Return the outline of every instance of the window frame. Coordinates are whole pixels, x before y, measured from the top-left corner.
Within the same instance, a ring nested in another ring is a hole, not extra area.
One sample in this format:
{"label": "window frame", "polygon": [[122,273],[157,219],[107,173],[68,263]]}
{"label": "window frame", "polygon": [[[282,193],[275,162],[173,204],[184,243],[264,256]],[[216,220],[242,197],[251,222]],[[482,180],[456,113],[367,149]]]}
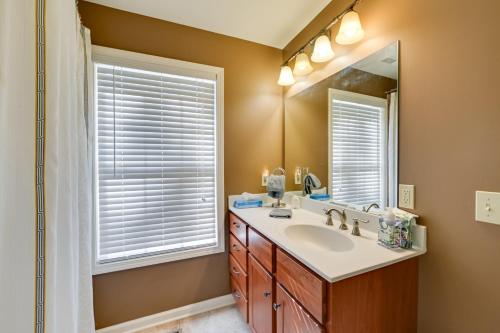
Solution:
{"label": "window frame", "polygon": [[384,120],[381,127],[381,135],[382,147],[381,158],[384,162],[382,163],[381,180],[381,190],[382,206],[388,206],[388,181],[389,177],[388,172],[388,112],[387,99],[353,92],[330,88],[328,90],[328,191],[333,197],[332,178],[332,159],[333,155],[332,146],[332,102],[335,96],[343,97],[340,99],[347,100],[350,102],[362,104],[365,103],[374,106],[382,108],[383,115],[382,116]]}
{"label": "window frame", "polygon": [[[170,262],[193,258],[225,252],[224,213],[224,86],[224,68],[190,62],[116,49],[92,45],[92,76],[89,81],[89,90],[92,89],[92,96],[89,100],[90,109],[92,113],[89,118],[90,130],[89,141],[92,151],[92,199],[93,211],[92,234],[92,273],[95,275]],[[96,63],[108,64],[118,66],[137,68],[144,70],[204,78],[215,79],[216,85],[215,117],[216,121],[215,127],[216,151],[215,163],[216,167],[216,211],[217,244],[214,246],[169,253],[164,253],[106,263],[99,263],[97,256],[99,243],[98,220],[98,191],[97,140],[96,128],[97,122],[97,85],[95,80],[97,67]]]}

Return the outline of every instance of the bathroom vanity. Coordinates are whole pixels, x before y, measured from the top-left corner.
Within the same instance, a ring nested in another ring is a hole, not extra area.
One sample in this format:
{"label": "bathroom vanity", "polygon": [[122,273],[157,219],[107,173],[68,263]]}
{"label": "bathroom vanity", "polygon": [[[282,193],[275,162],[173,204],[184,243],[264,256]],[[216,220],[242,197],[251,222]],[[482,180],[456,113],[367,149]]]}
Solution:
{"label": "bathroom vanity", "polygon": [[[229,265],[232,291],[236,304],[253,332],[260,333],[373,332],[416,332],[418,273],[418,256],[425,253],[425,245],[411,250],[390,250],[382,247],[376,243],[376,233],[362,229],[362,236],[352,236],[349,231],[338,230],[339,220],[333,227],[324,225],[325,216],[305,209],[294,210],[292,219],[275,219],[268,217],[270,208],[260,208],[242,209],[230,208]],[[417,234],[423,232],[425,237],[425,230],[417,230]]]}

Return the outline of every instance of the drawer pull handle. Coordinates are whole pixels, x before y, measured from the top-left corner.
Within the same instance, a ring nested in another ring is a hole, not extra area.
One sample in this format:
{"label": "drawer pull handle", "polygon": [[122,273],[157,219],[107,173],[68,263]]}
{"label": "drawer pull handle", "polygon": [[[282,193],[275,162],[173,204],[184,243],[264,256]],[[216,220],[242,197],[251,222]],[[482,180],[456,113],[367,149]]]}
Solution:
{"label": "drawer pull handle", "polygon": [[237,299],[241,298],[241,294],[240,296],[239,293],[236,291],[233,292],[234,297],[239,298]]}
{"label": "drawer pull handle", "polygon": [[263,293],[264,297],[268,298],[266,297],[269,297],[271,294],[271,292],[266,291]]}
{"label": "drawer pull handle", "polygon": [[281,306],[281,304],[273,303],[273,307],[274,311],[278,311],[278,310]]}
{"label": "drawer pull handle", "polygon": [[237,275],[241,274],[240,273],[238,270],[233,267],[232,268],[232,272]]}
{"label": "drawer pull handle", "polygon": [[233,249],[234,249],[239,252],[241,250],[239,249],[237,244],[234,244],[232,245]]}

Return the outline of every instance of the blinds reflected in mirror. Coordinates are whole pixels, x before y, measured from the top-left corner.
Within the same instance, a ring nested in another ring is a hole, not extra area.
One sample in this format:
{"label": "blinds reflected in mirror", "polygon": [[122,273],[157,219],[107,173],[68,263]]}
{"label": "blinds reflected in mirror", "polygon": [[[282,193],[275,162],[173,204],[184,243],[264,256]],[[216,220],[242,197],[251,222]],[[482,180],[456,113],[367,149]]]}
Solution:
{"label": "blinds reflected in mirror", "polygon": [[216,78],[210,79],[147,71],[104,64],[96,64],[97,156],[97,254],[97,263],[115,262],[143,256],[217,246],[216,150]]}
{"label": "blinds reflected in mirror", "polygon": [[386,139],[387,123],[386,100],[379,98],[338,90],[329,89],[330,113],[330,147],[329,151],[330,167],[330,191],[334,201],[360,205],[376,203],[383,207],[387,205],[387,184],[386,180],[387,166],[387,144]]}

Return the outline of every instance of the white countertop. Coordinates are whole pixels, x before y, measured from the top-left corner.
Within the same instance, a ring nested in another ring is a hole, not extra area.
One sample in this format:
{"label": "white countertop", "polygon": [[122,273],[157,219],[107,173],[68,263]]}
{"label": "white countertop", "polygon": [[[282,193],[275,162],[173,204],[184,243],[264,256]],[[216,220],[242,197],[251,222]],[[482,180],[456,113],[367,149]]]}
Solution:
{"label": "white countertop", "polygon": [[[329,282],[334,282],[401,261],[424,254],[426,250],[425,244],[415,245],[412,250],[400,249],[387,249],[377,244],[377,234],[361,227],[361,236],[351,236],[352,225],[348,225],[350,230],[344,231],[338,229],[340,222],[334,219],[334,226],[325,225],[326,215],[318,214],[306,209],[292,209],[293,215],[291,219],[279,219],[268,217],[271,210],[269,207],[240,209],[230,206],[229,210],[238,216],[252,227],[286,251]],[[335,251],[323,248],[314,243],[314,240],[298,240],[289,236],[285,229],[290,225],[306,224],[328,229],[326,232],[334,231],[340,234],[339,238],[345,246],[341,247],[340,251]],[[422,230],[416,230],[416,233],[424,233],[418,239],[425,242],[425,227],[416,226]]]}

